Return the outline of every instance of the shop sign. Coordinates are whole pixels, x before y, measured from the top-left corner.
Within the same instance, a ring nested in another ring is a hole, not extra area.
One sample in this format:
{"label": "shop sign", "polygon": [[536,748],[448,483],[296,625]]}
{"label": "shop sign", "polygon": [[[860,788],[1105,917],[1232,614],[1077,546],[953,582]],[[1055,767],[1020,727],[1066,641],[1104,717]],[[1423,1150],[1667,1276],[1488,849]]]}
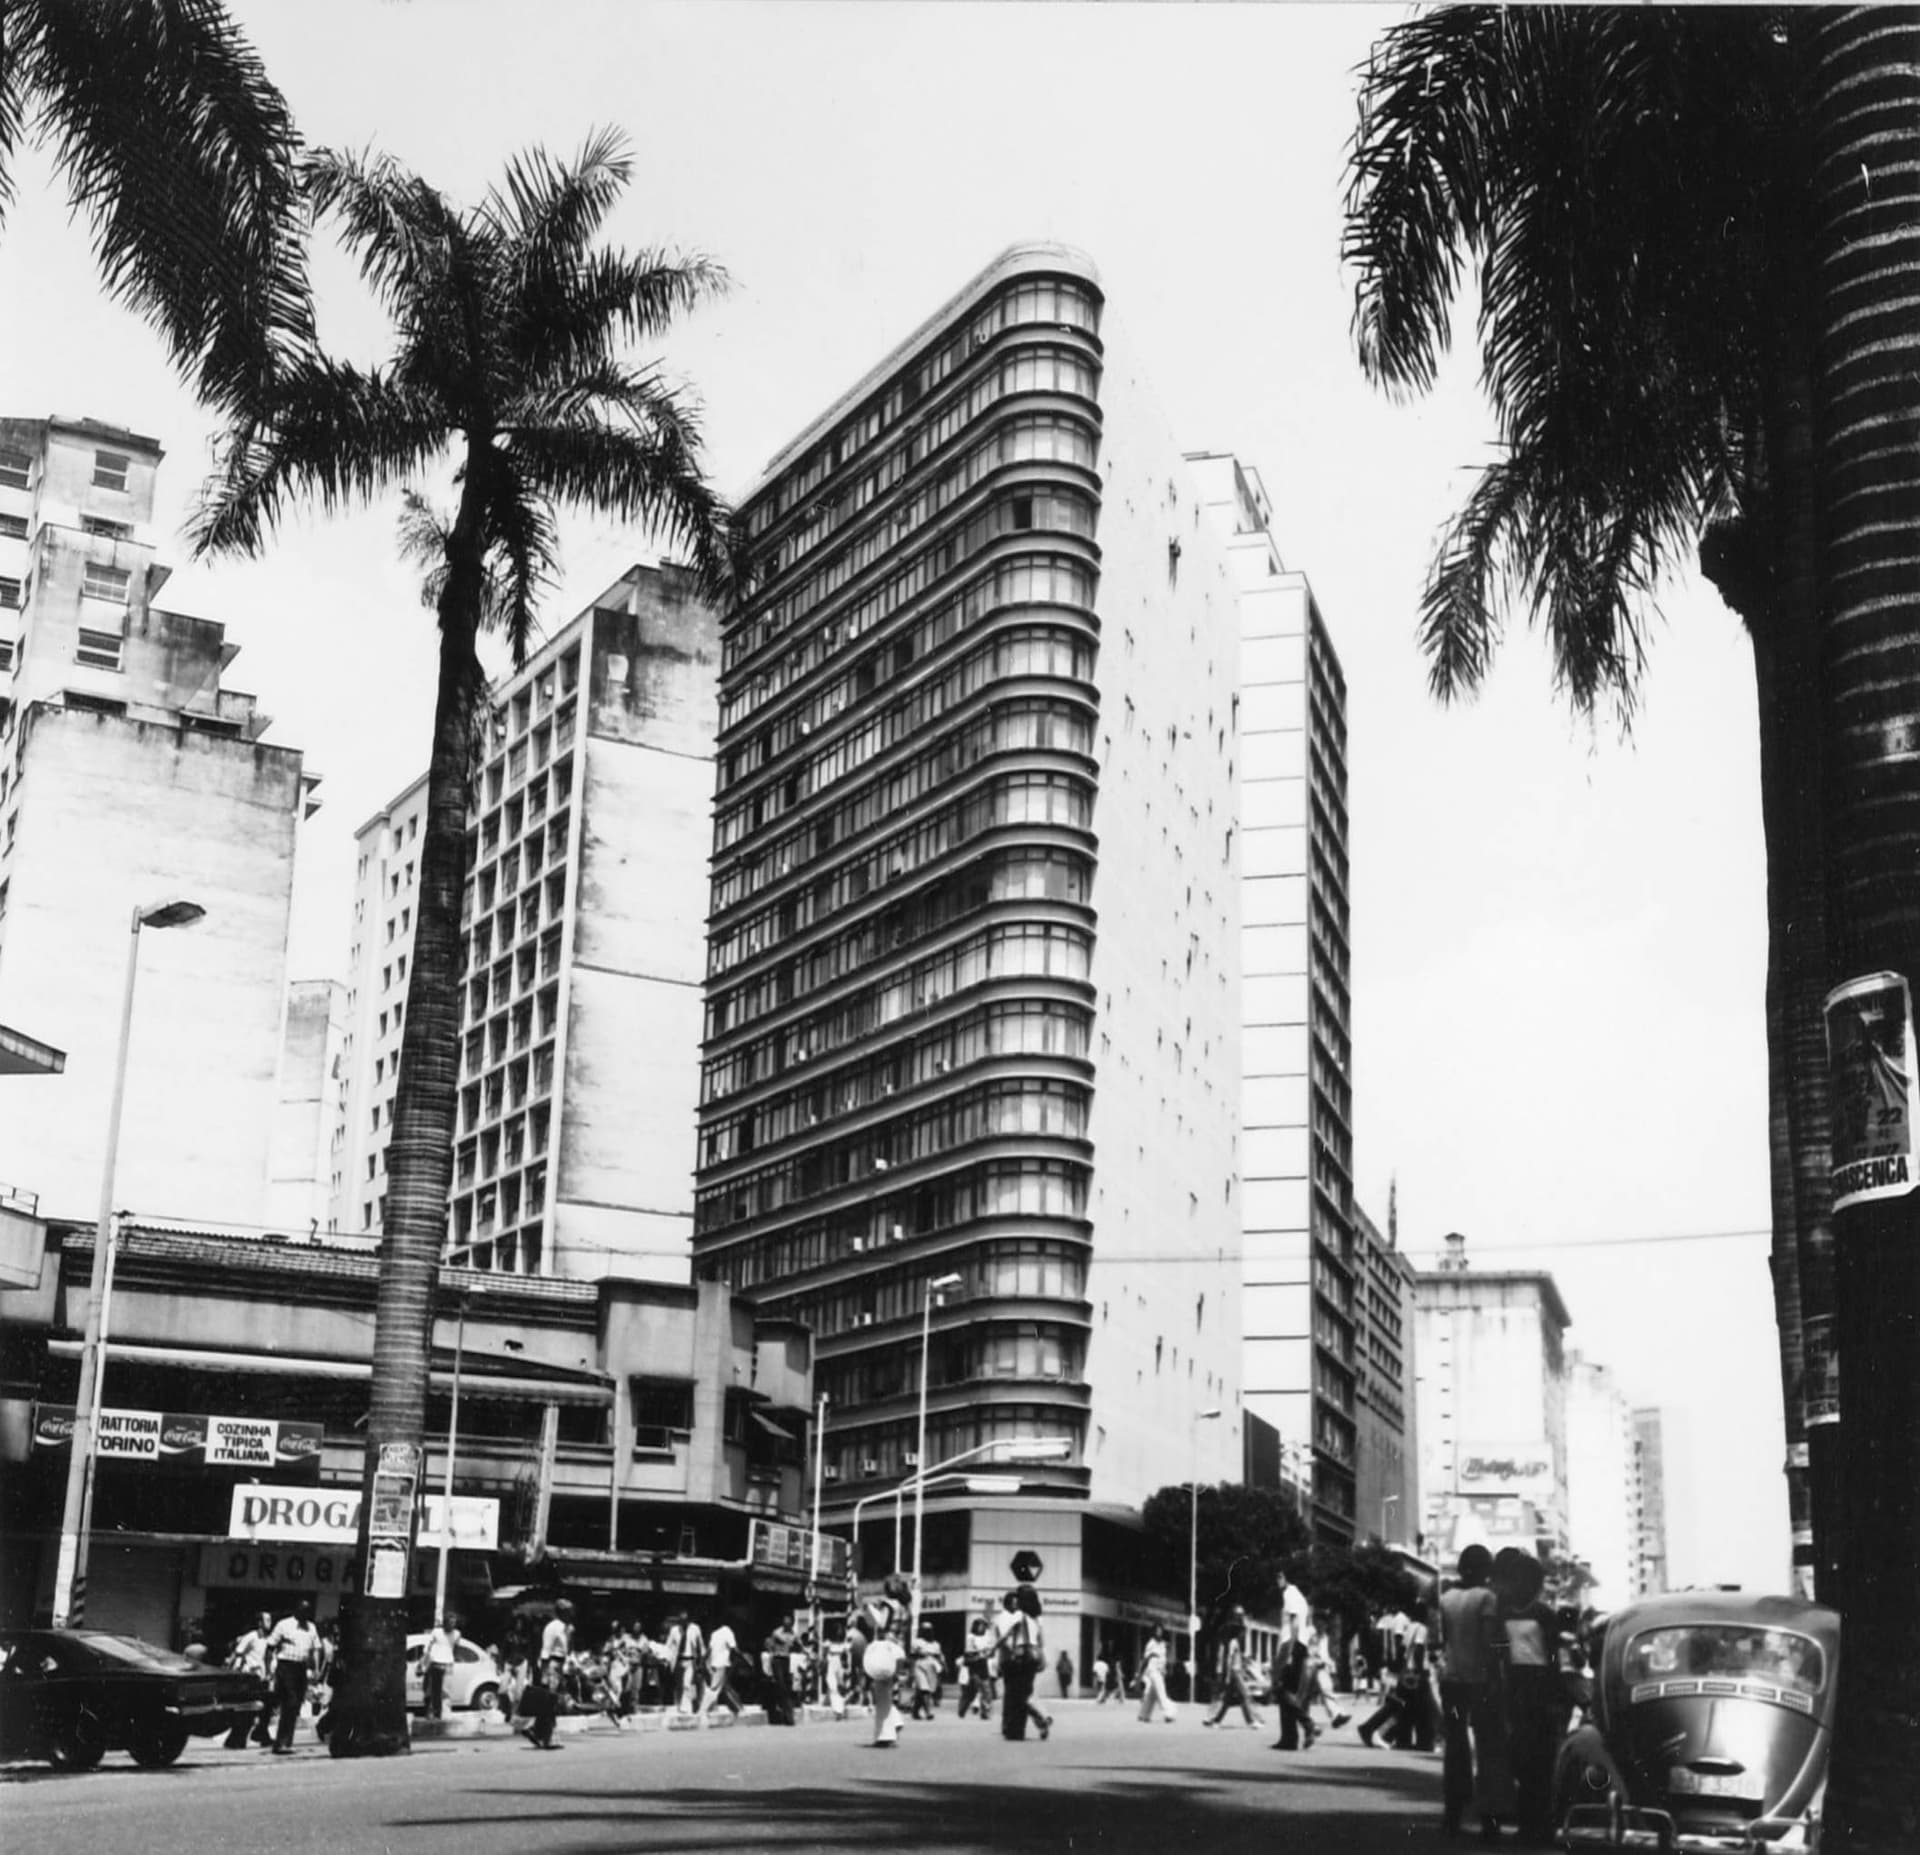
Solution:
{"label": "shop sign", "polygon": [[[320,1424],[227,1416],[102,1408],[94,1445],[98,1459],[150,1461],[185,1467],[229,1467],[272,1470],[290,1468],[319,1460],[324,1434]],[[36,1447],[63,1448],[71,1445],[77,1414],[71,1405],[35,1404],[33,1439]]]}
{"label": "shop sign", "polygon": [[[232,1492],[228,1531],[236,1539],[350,1545],[357,1539],[361,1502],[360,1490],[348,1488],[279,1487],[258,1483],[237,1485]],[[454,1496],[448,1544],[458,1550],[492,1550],[498,1545],[499,1501],[490,1497]],[[426,1496],[414,1540],[421,1545],[436,1546],[441,1538],[443,1495]]]}
{"label": "shop sign", "polygon": [[[201,1549],[198,1581],[201,1587],[346,1593],[357,1589],[352,1550],[305,1546],[254,1545],[229,1542],[209,1544]],[[419,1549],[412,1556],[412,1585],[416,1591],[433,1589],[437,1574],[437,1552]]]}
{"label": "shop sign", "polygon": [[1901,973],[1881,972],[1851,980],[1829,992],[1825,1002],[1831,1112],[1831,1206],[1836,1212],[1853,1204],[1908,1195],[1920,1179],[1920,1160],[1915,1144],[1920,1123],[1920,1073],[1909,985]]}
{"label": "shop sign", "polygon": [[[810,1529],[754,1518],[750,1523],[749,1559],[754,1566],[787,1570],[805,1576],[813,1572],[813,1534]],[[850,1552],[850,1541],[823,1533],[819,1535],[819,1575],[836,1581],[846,1576]]]}
{"label": "shop sign", "polygon": [[1554,1457],[1551,1445],[1543,1440],[1514,1443],[1490,1443],[1462,1445],[1455,1491],[1471,1495],[1509,1494],[1525,1496],[1540,1502],[1551,1498],[1555,1487]]}

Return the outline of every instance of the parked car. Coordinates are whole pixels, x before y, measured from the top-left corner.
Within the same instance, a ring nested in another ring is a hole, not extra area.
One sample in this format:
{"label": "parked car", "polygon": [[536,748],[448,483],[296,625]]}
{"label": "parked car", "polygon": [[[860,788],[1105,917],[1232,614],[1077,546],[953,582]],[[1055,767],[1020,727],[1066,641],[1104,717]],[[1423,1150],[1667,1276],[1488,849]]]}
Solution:
{"label": "parked car", "polygon": [[58,1768],[78,1770],[94,1767],[109,1750],[125,1750],[143,1767],[167,1766],[179,1758],[191,1738],[221,1735],[256,1718],[268,1690],[259,1678],[208,1666],[132,1637],[99,1632],[23,1630],[0,1632],[0,1756],[45,1758]]}
{"label": "parked car", "polygon": [[1591,1714],[1563,1743],[1556,1768],[1555,1810],[1565,1846],[1569,1850],[1817,1851],[1831,1743],[1840,1645],[1840,1617],[1828,1607],[1794,1598],[1709,1591],[1670,1594],[1631,1605],[1609,1619],[1595,1670]]}
{"label": "parked car", "polygon": [[[445,1704],[452,1709],[492,1710],[500,1705],[504,1687],[503,1675],[491,1655],[463,1638],[455,1644],[455,1660],[448,1673],[445,1689]],[[417,1711],[425,1707],[424,1683],[420,1668],[421,1656],[429,1636],[424,1632],[407,1636],[407,1706]]]}

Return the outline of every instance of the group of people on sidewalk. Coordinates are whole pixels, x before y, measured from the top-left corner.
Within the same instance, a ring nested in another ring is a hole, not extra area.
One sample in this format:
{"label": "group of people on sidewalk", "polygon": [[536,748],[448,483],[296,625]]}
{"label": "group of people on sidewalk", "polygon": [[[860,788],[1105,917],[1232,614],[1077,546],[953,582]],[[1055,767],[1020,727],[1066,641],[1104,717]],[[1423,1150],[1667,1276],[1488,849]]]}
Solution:
{"label": "group of people on sidewalk", "polygon": [[227,1667],[256,1676],[267,1683],[270,1691],[251,1727],[235,1727],[225,1742],[229,1749],[243,1749],[248,1743],[280,1755],[290,1754],[295,1731],[311,1685],[325,1683],[334,1653],[333,1639],[315,1626],[311,1601],[301,1599],[276,1621],[270,1612],[258,1612],[253,1628],[236,1639],[228,1651]]}

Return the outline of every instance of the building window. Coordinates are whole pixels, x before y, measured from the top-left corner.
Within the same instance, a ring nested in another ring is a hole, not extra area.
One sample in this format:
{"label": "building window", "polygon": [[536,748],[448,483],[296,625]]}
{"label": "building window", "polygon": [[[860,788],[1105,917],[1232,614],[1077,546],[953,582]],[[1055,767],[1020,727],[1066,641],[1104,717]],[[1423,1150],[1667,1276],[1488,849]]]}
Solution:
{"label": "building window", "polygon": [[0,486],[27,490],[30,486],[31,478],[32,458],[30,454],[10,447],[0,448]]}
{"label": "building window", "polygon": [[691,1381],[665,1378],[634,1377],[628,1381],[635,1434],[635,1451],[669,1449],[676,1434],[690,1434],[693,1427],[694,1385]]}
{"label": "building window", "polygon": [[0,608],[19,610],[23,604],[23,583],[17,578],[0,575]]}
{"label": "building window", "polygon": [[[11,672],[14,665],[14,646],[11,641],[0,639],[0,671]],[[4,776],[0,774],[0,800],[4,800]]]}
{"label": "building window", "polygon": [[0,513],[0,538],[26,539],[29,531],[27,519],[23,516],[9,513]]}
{"label": "building window", "polygon": [[123,492],[127,489],[130,460],[129,455],[98,449],[95,453],[92,486]]}
{"label": "building window", "polygon": [[130,573],[127,569],[111,567],[97,562],[90,561],[85,564],[82,590],[84,595],[123,604],[127,601],[130,584]]}
{"label": "building window", "polygon": [[82,531],[91,536],[118,541],[131,539],[133,532],[132,524],[91,515],[82,517]]}
{"label": "building window", "polygon": [[118,671],[122,668],[122,638],[117,634],[81,628],[78,633],[78,642],[75,654],[75,662],[85,666]]}

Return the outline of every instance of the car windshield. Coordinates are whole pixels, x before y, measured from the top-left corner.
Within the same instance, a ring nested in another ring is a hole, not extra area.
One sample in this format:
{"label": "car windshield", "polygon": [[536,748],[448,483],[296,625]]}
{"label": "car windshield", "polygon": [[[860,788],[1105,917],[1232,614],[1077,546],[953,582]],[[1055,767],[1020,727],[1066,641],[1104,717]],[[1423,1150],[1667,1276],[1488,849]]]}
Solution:
{"label": "car windshield", "polygon": [[192,1671],[202,1666],[185,1657],[136,1639],[103,1635],[91,1635],[83,1639],[87,1648],[110,1659],[147,1669],[163,1670],[169,1672]]}
{"label": "car windshield", "polygon": [[1818,1643],[1798,1633],[1768,1628],[1695,1624],[1647,1631],[1632,1638],[1625,1653],[1625,1675],[1629,1684],[1684,1678],[1744,1679],[1767,1682],[1811,1695],[1819,1693],[1824,1681],[1824,1658]]}

